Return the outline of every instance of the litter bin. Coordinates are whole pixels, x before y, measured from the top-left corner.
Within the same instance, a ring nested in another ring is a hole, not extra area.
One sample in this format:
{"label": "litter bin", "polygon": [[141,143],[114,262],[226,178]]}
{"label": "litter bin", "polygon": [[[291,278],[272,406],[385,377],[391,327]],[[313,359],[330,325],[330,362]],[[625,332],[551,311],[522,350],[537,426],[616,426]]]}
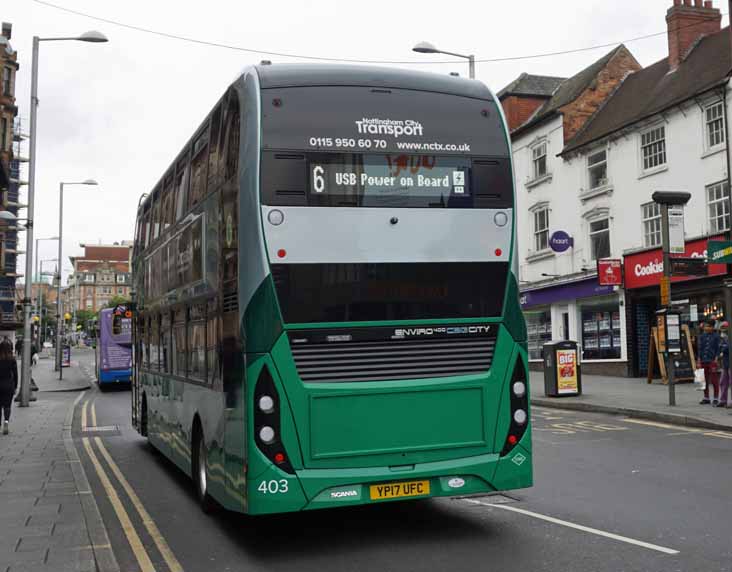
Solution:
{"label": "litter bin", "polygon": [[564,397],[581,395],[581,371],[577,341],[551,341],[543,345],[544,357],[544,391],[546,397]]}

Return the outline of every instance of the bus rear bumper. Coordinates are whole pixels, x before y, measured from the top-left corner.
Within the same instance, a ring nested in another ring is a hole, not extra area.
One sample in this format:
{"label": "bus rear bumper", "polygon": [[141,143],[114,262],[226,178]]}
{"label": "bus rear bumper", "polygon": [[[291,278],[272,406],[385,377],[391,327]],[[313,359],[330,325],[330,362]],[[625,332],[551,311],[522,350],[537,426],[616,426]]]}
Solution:
{"label": "bus rear bumper", "polygon": [[[286,493],[282,494],[282,472],[271,466],[250,483],[247,512],[251,514],[300,511],[407,500],[418,500],[427,498],[467,496],[530,487],[533,481],[531,451],[520,443],[505,457],[492,454],[406,466],[340,469],[304,469],[296,470],[297,485],[291,477]],[[279,483],[280,495],[275,493],[269,483]],[[377,498],[385,489],[397,496],[384,496]]]}
{"label": "bus rear bumper", "polygon": [[[303,510],[310,510],[348,505],[378,503],[426,498],[465,496],[491,493],[503,490],[529,487],[532,483],[531,454],[521,447],[516,447],[509,456],[501,458],[498,454],[491,454],[457,460],[420,464],[411,469],[402,467],[346,470],[305,470],[296,472],[301,484],[310,500]],[[385,498],[374,498],[384,491],[382,486],[399,484],[398,494],[406,489],[409,494]],[[423,484],[421,488],[410,483]],[[322,486],[329,482],[329,486]]]}

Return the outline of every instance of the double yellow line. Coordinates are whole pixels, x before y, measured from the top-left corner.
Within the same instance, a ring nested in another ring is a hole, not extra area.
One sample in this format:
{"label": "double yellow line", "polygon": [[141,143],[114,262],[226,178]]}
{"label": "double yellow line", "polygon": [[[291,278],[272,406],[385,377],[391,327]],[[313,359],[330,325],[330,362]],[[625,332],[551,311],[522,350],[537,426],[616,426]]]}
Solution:
{"label": "double yellow line", "polygon": [[[134,555],[142,572],[156,572],[156,569],[122,501],[104,467],[95,452],[92,441],[89,437],[82,437],[83,445],[117,517]],[[148,534],[152,539],[165,562],[170,572],[183,572],[183,568],[173,553],[170,547],[136,493],[105,447],[103,441],[98,437],[94,437],[93,442],[106,462],[109,468],[138,514]],[[87,430],[86,419],[87,408],[89,401],[85,401],[82,407],[81,421],[82,431]],[[96,426],[96,411],[92,401],[91,414],[93,426]]]}

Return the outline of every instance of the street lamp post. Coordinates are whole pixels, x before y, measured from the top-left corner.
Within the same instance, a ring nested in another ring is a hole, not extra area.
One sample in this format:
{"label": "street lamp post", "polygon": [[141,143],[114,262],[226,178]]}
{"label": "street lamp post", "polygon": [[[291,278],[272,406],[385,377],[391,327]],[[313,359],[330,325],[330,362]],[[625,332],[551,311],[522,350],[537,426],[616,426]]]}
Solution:
{"label": "street lamp post", "polygon": [[90,31],[76,37],[64,37],[42,38],[34,36],[32,42],[31,88],[30,103],[30,133],[29,156],[29,174],[27,218],[25,285],[23,302],[24,312],[24,338],[21,374],[20,407],[28,407],[30,400],[30,376],[31,346],[29,342],[31,333],[31,310],[32,284],[33,260],[33,229],[37,132],[38,78],[39,45],[41,41],[80,41],[96,43],[109,41],[104,35],[96,31]]}
{"label": "street lamp post", "polygon": [[[58,240],[58,237],[50,237],[46,238],[35,238],[35,264],[36,266],[35,271],[35,276],[38,280],[39,272],[38,268],[40,255],[39,254],[39,242],[44,241]],[[40,315],[42,308],[41,304],[38,303],[39,297],[37,294],[36,299],[37,302],[36,307],[36,315]],[[42,273],[42,266],[41,271]]]}
{"label": "street lamp post", "polygon": [[77,185],[90,185],[95,186],[99,184],[91,178],[86,180],[77,182],[61,182],[59,190],[59,203],[58,256],[58,273],[57,296],[57,320],[56,343],[56,366],[59,372],[59,379],[62,379],[63,370],[62,363],[62,350],[61,345],[63,341],[63,336],[65,332],[61,294],[62,274],[62,263],[63,257],[62,253],[63,221],[63,206],[64,186]]}
{"label": "street lamp post", "polygon": [[470,79],[475,79],[475,55],[467,55],[441,50],[437,48],[432,44],[428,42],[420,42],[413,47],[413,51],[420,53],[435,54],[442,54],[449,55],[466,59],[469,61],[469,75]]}
{"label": "street lamp post", "polygon": [[[45,336],[42,334],[44,333],[43,326],[43,289],[39,287],[39,307],[40,325],[39,346],[38,350],[41,351],[41,344]],[[43,262],[49,262],[56,261],[56,259],[48,259],[40,261],[40,274],[41,280],[45,276],[55,276],[55,274],[47,273],[43,273]]]}

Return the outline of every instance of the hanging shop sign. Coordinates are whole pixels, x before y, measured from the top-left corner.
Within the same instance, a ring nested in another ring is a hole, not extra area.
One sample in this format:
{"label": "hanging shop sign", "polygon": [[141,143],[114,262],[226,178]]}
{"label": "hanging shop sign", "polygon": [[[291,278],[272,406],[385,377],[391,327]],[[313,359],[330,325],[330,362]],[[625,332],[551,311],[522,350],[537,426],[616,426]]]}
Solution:
{"label": "hanging shop sign", "polygon": [[549,240],[549,244],[552,251],[559,253],[565,252],[574,245],[574,239],[566,232],[562,230],[558,230],[552,234]]}
{"label": "hanging shop sign", "polygon": [[714,241],[710,240],[708,244],[708,259],[709,263],[732,263],[732,241]]}
{"label": "hanging shop sign", "polygon": [[[642,288],[652,286],[658,287],[663,273],[663,255],[660,248],[629,255],[624,258],[624,277],[626,289]],[[684,258],[707,259],[707,245],[709,241],[717,240],[722,237],[712,237],[686,242],[684,253]],[[718,276],[726,274],[726,266],[722,264],[707,264],[706,272],[699,277]],[[671,282],[677,282],[692,279],[695,277],[681,276],[674,276]]]}
{"label": "hanging shop sign", "polygon": [[603,286],[622,286],[623,281],[622,268],[622,261],[619,259],[603,259],[597,261],[598,283]]}

